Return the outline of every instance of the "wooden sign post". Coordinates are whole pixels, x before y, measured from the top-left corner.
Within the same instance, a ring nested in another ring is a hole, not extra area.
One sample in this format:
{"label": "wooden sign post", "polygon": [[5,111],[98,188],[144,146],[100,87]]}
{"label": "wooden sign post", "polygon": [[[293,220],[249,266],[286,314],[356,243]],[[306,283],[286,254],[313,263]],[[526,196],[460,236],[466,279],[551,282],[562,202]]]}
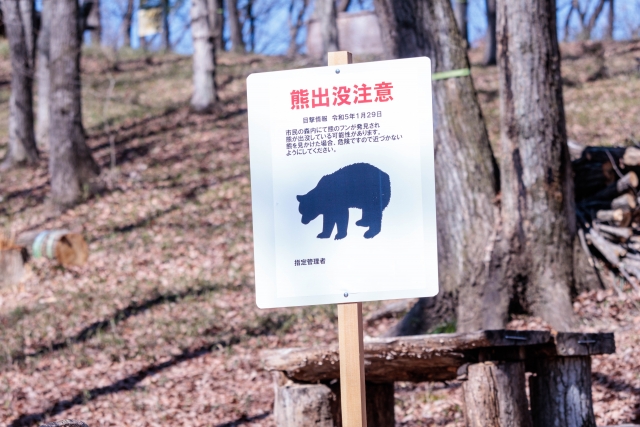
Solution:
{"label": "wooden sign post", "polygon": [[434,296],[438,293],[437,246],[431,80],[431,63],[427,57],[353,64],[350,52],[328,52],[328,66],[251,74],[247,80],[254,248],[256,279],[256,303],[261,308],[338,304],[342,424],[346,427],[367,427],[365,386],[362,302],[367,301]]}
{"label": "wooden sign post", "polygon": [[[363,335],[362,302],[338,304],[339,343],[340,363],[340,376],[342,419],[344,427],[367,427],[366,412]],[[328,52],[328,66],[352,64],[352,54],[346,51]]]}

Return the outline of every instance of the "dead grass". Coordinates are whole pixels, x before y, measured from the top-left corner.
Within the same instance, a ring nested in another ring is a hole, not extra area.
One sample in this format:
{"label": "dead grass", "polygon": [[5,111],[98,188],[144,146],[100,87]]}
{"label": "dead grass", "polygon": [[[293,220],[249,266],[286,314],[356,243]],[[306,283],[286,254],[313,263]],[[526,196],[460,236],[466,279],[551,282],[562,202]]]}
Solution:
{"label": "dead grass", "polygon": [[[32,276],[22,285],[0,289],[0,420],[7,426],[25,426],[60,418],[80,418],[92,425],[150,425],[165,424],[230,426],[234,425],[273,426],[271,377],[260,368],[259,349],[311,345],[336,341],[335,307],[323,306],[276,310],[257,310],[254,295],[245,76],[251,72],[317,65],[303,60],[288,63],[280,58],[222,56],[218,75],[222,108],[214,115],[192,115],[186,107],[191,93],[191,65],[189,59],[172,55],[155,55],[149,58],[126,51],[118,61],[102,52],[87,51],[83,61],[83,105],[90,146],[106,173],[109,163],[109,141],[105,119],[114,133],[118,169],[105,175],[108,185],[104,191],[57,218],[50,215],[46,200],[48,185],[45,150],[40,166],[0,175],[0,228],[19,230],[44,227],[82,229],[92,251],[88,266],[64,270],[43,259],[32,262]],[[565,89],[567,117],[570,136],[584,143],[621,143],[638,129],[638,104],[632,101],[640,80],[631,70],[632,44],[615,44],[611,77]],[[598,421],[630,422],[639,417],[640,378],[624,376],[629,372],[640,372],[637,357],[627,357],[628,349],[637,350],[640,345],[633,335],[640,318],[626,302],[593,294],[581,299],[575,309],[591,321],[584,328],[617,330],[620,352],[593,363],[596,379]],[[460,384],[397,384],[397,424],[403,426],[443,425],[463,426]],[[498,141],[497,76],[495,68],[474,68],[474,76],[493,141]],[[6,124],[9,70],[0,45],[0,152],[6,141]],[[370,335],[380,334],[395,321],[385,318],[367,329]],[[116,82],[107,115],[102,114],[110,78]],[[376,309],[379,303],[366,304],[365,311]],[[573,66],[570,60],[563,69],[569,73]]]}

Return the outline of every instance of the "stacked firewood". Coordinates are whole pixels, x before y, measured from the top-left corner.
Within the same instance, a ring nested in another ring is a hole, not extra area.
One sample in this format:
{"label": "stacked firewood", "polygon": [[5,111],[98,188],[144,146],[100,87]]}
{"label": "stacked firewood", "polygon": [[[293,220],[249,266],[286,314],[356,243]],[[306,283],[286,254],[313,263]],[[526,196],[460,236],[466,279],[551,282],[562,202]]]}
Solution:
{"label": "stacked firewood", "polygon": [[640,147],[580,147],[574,144],[570,144],[574,177],[579,240],[593,265],[596,257],[603,260],[616,270],[640,293],[640,287],[636,279],[640,279],[640,210],[638,192],[640,169]]}

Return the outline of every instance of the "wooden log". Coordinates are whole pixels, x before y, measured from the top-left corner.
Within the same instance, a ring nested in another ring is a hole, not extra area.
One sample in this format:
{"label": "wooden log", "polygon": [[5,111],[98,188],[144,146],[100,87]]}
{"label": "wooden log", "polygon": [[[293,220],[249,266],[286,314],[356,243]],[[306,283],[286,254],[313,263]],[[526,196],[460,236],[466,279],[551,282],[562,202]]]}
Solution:
{"label": "wooden log", "polygon": [[534,427],[560,426],[565,427],[596,427],[591,390],[591,363],[589,355],[580,357],[562,357],[540,358],[535,361],[536,370],[534,375],[529,378],[531,403],[531,410]]}
{"label": "wooden log", "polygon": [[620,263],[620,257],[625,255],[626,251],[623,247],[607,241],[602,235],[592,228],[589,231],[586,236],[587,242],[593,245],[607,260],[610,264],[616,268],[618,268]]}
{"label": "wooden log", "polygon": [[640,148],[632,147],[627,147],[622,158],[622,162],[628,166],[640,166]]}
{"label": "wooden log", "polygon": [[626,227],[630,224],[632,216],[630,211],[625,210],[621,209],[615,210],[599,210],[596,214],[596,218],[600,221],[607,222],[620,227]]}
{"label": "wooden log", "polygon": [[631,194],[622,194],[611,201],[610,206],[612,210],[619,209],[627,210],[631,211],[637,207],[637,202],[635,197]]}
{"label": "wooden log", "polygon": [[525,387],[525,371],[523,362],[485,362],[468,366],[467,379],[463,384],[464,397],[466,410],[465,409],[466,427],[532,427],[531,415],[529,411]]}
{"label": "wooden log", "polygon": [[338,402],[335,394],[328,386],[321,384],[290,384],[276,387],[274,410],[275,424],[279,427],[297,427],[301,426],[326,427],[338,427],[338,421],[336,415]]}
{"label": "wooden log", "polygon": [[82,235],[78,233],[71,232],[67,230],[37,230],[20,233],[15,241],[17,245],[26,248],[30,255],[35,258],[44,257],[55,259],[62,265],[66,267],[71,266],[81,266],[85,264],[88,258],[89,253],[88,246]]}
{"label": "wooden log", "polygon": [[620,227],[604,225],[598,224],[597,227],[598,231],[605,233],[610,236],[616,240],[624,242],[628,241],[633,235],[633,229],[626,227]]}
{"label": "wooden log", "polygon": [[[365,371],[367,380],[381,383],[399,381],[440,381],[456,379],[458,368],[466,362],[477,362],[477,351],[482,348],[506,349],[554,343],[548,331],[523,331],[489,330],[468,333],[445,334],[369,339],[364,343],[365,359]],[[339,355],[335,345],[333,346],[315,346],[311,348],[295,348],[271,350],[262,350],[261,355],[265,369],[272,371],[282,371],[288,378],[302,382],[328,381],[339,378]]]}
{"label": "wooden log", "polygon": [[637,174],[635,172],[631,171],[615,182],[593,195],[584,199],[587,203],[591,201],[609,201],[624,193],[637,188],[639,183]]}

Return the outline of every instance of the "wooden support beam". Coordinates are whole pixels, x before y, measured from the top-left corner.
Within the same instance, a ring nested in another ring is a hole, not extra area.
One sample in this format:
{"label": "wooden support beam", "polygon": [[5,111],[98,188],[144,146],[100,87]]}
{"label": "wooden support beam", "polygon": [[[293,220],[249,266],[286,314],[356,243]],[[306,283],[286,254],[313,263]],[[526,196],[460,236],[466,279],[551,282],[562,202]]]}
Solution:
{"label": "wooden support beam", "polygon": [[591,361],[589,355],[579,357],[562,357],[540,358],[535,361],[536,367],[535,375],[529,377],[532,414],[534,427],[562,426],[567,427],[596,427],[591,390]]}
{"label": "wooden support beam", "polygon": [[339,343],[340,355],[340,373],[342,422],[344,427],[367,427],[364,364],[363,330],[362,303],[338,304]]}
{"label": "wooden support beam", "polygon": [[532,427],[531,415],[528,408],[528,403],[525,386],[525,371],[523,362],[486,362],[470,365],[467,370],[467,380],[463,385],[466,410],[465,415],[467,427]]}

